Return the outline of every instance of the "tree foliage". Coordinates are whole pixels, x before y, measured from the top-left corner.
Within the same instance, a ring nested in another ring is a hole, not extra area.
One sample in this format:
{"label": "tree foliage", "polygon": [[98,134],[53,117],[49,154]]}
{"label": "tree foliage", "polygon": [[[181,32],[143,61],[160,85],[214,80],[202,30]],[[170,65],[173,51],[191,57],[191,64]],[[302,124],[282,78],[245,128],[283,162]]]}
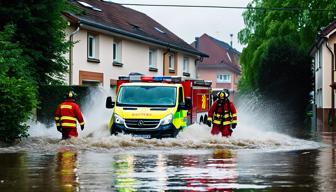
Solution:
{"label": "tree foliage", "polygon": [[31,78],[31,75],[27,69],[28,64],[21,53],[23,52],[18,43],[13,43],[13,36],[15,33],[15,27],[12,25],[7,25],[1,33],[0,31],[0,109],[0,141],[7,143],[10,143],[19,138],[26,137],[27,135],[28,126],[25,124],[37,102],[36,97],[36,86],[34,82]]}
{"label": "tree foliage", "polygon": [[69,10],[69,5],[66,0],[42,0],[36,1],[14,0],[8,1],[0,1],[0,103],[0,141],[11,142],[18,138],[27,136],[28,126],[25,124],[37,104],[36,87],[46,84],[53,84],[61,82],[63,74],[67,69],[68,64],[64,54],[68,52],[70,44],[65,38],[65,29],[67,24],[62,15],[62,11]]}
{"label": "tree foliage", "polygon": [[14,35],[14,39],[19,43],[23,50],[23,56],[25,56],[29,67],[33,74],[34,79],[41,84],[53,83],[62,78],[62,74],[67,70],[68,61],[64,58],[64,54],[68,51],[70,44],[66,42],[65,35],[66,22],[63,18],[61,14],[62,11],[66,10],[68,5],[66,0],[42,0],[36,1],[14,0],[8,1],[0,1],[0,30],[2,30],[6,24],[15,24],[17,29]]}
{"label": "tree foliage", "polygon": [[[314,0],[310,1],[300,0],[252,0],[249,6],[262,8],[266,9],[249,9],[243,13],[245,28],[239,32],[238,36],[241,43],[247,45],[243,50],[241,55],[242,77],[239,83],[239,87],[242,93],[256,90],[263,96],[274,99],[287,105],[293,110],[302,111],[309,100],[309,93],[312,89],[312,77],[309,51],[314,42],[321,27],[328,25],[334,18],[336,12],[327,10],[336,10],[336,0]],[[281,10],[276,10],[273,8],[284,8]]]}

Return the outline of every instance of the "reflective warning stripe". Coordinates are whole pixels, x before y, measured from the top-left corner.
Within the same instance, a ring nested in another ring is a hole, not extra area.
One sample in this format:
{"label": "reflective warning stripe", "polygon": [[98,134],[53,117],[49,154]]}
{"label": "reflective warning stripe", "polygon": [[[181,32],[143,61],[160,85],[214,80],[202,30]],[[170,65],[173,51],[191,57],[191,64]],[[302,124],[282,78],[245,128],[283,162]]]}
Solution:
{"label": "reflective warning stripe", "polygon": [[71,120],[75,121],[78,119],[70,116],[63,116],[62,115],[61,120]]}
{"label": "reflective warning stripe", "polygon": [[60,123],[56,123],[56,126],[60,126]]}
{"label": "reflective warning stripe", "polygon": [[80,124],[80,125],[84,125],[86,123],[83,122],[81,123]]}
{"label": "reflective warning stripe", "polygon": [[59,117],[55,117],[55,120],[59,120],[60,118]]}
{"label": "reflective warning stripe", "polygon": [[[231,124],[231,121],[223,121],[223,125],[227,125]],[[216,124],[220,125],[221,123],[222,122],[218,120],[214,120],[213,123]]]}
{"label": "reflective warning stripe", "polygon": [[60,125],[65,126],[72,127],[76,127],[76,123],[63,123]]}
{"label": "reflective warning stripe", "polygon": [[237,117],[237,114],[235,113],[231,115],[233,116],[231,117]]}
{"label": "reflective warning stripe", "polygon": [[236,123],[237,125],[237,120],[233,120],[233,121],[230,122],[232,123]]}
{"label": "reflective warning stripe", "polygon": [[187,118],[186,120],[187,114],[187,110],[182,110],[180,111],[175,113],[173,117],[173,121],[172,122],[174,126],[178,129],[182,127],[186,127],[187,125]]}
{"label": "reflective warning stripe", "polygon": [[70,105],[61,105],[61,107],[59,108],[64,109],[72,109],[72,106]]}
{"label": "reflective warning stripe", "polygon": [[[219,118],[221,118],[221,114],[215,114],[212,116]],[[224,117],[225,118],[231,117],[228,115],[230,114],[225,114]],[[233,117],[233,116],[232,115],[232,117]]]}

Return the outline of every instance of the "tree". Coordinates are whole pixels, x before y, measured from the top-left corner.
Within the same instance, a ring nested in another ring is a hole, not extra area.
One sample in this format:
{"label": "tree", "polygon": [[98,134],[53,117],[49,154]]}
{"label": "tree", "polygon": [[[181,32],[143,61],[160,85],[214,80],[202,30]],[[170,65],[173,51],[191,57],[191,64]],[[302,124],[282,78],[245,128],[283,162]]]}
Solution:
{"label": "tree", "polygon": [[27,70],[28,64],[23,56],[23,52],[18,43],[12,43],[14,37],[15,31],[14,25],[8,25],[4,27],[4,31],[0,32],[0,109],[0,140],[6,143],[10,143],[20,138],[28,136],[27,135],[28,126],[25,124],[29,117],[34,107],[36,107],[37,102],[36,97],[36,86],[29,73],[29,70]]}
{"label": "tree", "polygon": [[[245,24],[245,28],[239,32],[239,38],[240,42],[247,45],[243,50],[241,55],[242,77],[239,83],[239,87],[242,92],[256,90],[265,97],[275,99],[291,107],[291,110],[297,111],[298,117],[302,117],[301,113],[310,100],[309,93],[312,88],[312,77],[309,51],[314,42],[321,27],[325,26],[333,20],[334,12],[329,10],[336,10],[336,0],[329,1],[323,0],[314,0],[310,1],[300,0],[253,0],[248,6],[264,9],[249,9],[243,13]],[[287,98],[291,96],[291,102],[280,98]],[[282,8],[282,10],[277,10],[273,8]],[[281,97],[287,94],[287,97]]]}
{"label": "tree", "polygon": [[26,58],[29,67],[35,80],[41,84],[46,84],[58,82],[62,78],[62,74],[67,70],[68,63],[64,56],[68,51],[70,44],[65,39],[65,29],[67,24],[60,13],[67,9],[68,5],[66,0],[42,0],[36,1],[14,0],[9,1],[0,1],[0,30],[3,30],[5,25],[14,23],[17,29],[13,37],[20,45],[23,51],[23,54]]}

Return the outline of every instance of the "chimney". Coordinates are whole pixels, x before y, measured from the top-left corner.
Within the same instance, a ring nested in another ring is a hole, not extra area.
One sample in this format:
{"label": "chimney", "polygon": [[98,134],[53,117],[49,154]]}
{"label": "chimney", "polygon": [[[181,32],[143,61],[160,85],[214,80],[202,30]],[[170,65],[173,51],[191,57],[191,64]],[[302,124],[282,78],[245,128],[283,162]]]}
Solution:
{"label": "chimney", "polygon": [[199,37],[195,37],[195,48],[198,49],[199,47]]}
{"label": "chimney", "polygon": [[230,44],[231,48],[233,48],[233,44],[232,40],[233,34],[230,34],[231,39]]}

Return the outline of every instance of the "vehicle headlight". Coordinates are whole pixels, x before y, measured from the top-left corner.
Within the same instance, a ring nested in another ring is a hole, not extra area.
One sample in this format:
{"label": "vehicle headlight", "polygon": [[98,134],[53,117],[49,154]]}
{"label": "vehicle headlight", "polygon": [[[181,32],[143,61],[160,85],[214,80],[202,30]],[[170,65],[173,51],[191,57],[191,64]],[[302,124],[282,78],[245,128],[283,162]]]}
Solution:
{"label": "vehicle headlight", "polygon": [[117,114],[114,114],[114,122],[117,124],[124,124],[125,120]]}
{"label": "vehicle headlight", "polygon": [[161,124],[164,125],[171,123],[173,119],[173,115],[171,114],[169,114],[162,119],[161,120]]}

